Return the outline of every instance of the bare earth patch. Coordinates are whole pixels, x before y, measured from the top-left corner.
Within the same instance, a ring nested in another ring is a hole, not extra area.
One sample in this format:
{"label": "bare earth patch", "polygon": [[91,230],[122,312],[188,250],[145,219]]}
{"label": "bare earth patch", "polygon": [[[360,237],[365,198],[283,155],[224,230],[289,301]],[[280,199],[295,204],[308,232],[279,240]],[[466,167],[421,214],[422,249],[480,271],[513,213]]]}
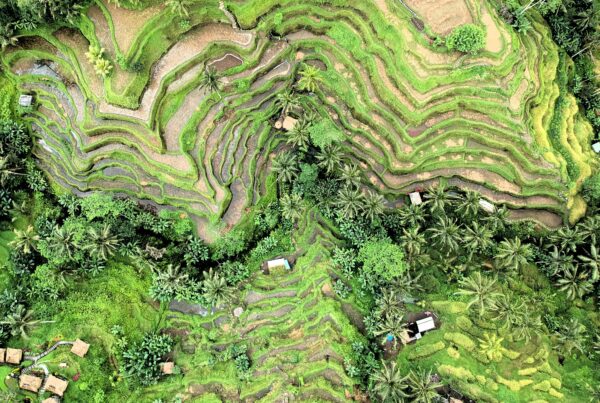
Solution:
{"label": "bare earth patch", "polygon": [[423,18],[424,22],[436,33],[447,35],[454,28],[460,25],[473,22],[470,11],[464,0],[405,0],[406,4],[414,11]]}

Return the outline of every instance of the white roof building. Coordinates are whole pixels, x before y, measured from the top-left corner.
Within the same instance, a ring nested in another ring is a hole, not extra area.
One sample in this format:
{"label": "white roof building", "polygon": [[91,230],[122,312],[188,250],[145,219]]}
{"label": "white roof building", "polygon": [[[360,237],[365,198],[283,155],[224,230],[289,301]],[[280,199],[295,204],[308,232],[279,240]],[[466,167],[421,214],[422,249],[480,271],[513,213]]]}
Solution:
{"label": "white roof building", "polygon": [[410,200],[412,205],[418,205],[422,204],[422,200],[421,196],[419,192],[413,192],[409,194]]}
{"label": "white roof building", "polygon": [[433,317],[428,317],[423,319],[422,319],[415,322],[417,326],[419,333],[421,333],[432,330],[436,328]]}
{"label": "white roof building", "polygon": [[21,94],[19,98],[19,105],[23,107],[28,107],[32,105],[33,97],[32,95]]}
{"label": "white roof building", "polygon": [[480,199],[479,201],[479,205],[481,209],[482,209],[488,213],[492,213],[495,212],[496,208],[494,204],[484,199]]}
{"label": "white roof building", "polygon": [[274,269],[279,267],[283,267],[287,269],[291,269],[290,265],[287,259],[286,259],[280,258],[282,259],[277,259],[268,261],[267,264],[267,268],[270,269]]}
{"label": "white roof building", "polygon": [[597,143],[592,144],[592,148],[594,152],[599,153],[600,153],[600,142],[595,142]]}

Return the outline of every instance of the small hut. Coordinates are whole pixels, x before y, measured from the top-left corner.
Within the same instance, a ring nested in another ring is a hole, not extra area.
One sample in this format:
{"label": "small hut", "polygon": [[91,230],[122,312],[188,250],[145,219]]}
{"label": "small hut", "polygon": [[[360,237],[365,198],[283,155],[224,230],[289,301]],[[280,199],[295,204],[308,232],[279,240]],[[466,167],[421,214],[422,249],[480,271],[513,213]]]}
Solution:
{"label": "small hut", "polygon": [[600,142],[597,142],[592,144],[592,148],[595,153],[600,153]]}
{"label": "small hut", "polygon": [[488,213],[494,213],[496,209],[495,205],[488,201],[484,199],[480,199],[479,201],[479,205],[481,209]]}
{"label": "small hut", "polygon": [[295,126],[298,121],[298,120],[290,116],[286,116],[283,121],[282,126],[283,129],[287,131],[291,131]]}
{"label": "small hut", "polygon": [[33,101],[33,97],[32,95],[22,94],[19,98],[19,106],[24,107],[29,107],[31,106]]}
{"label": "small hut", "polygon": [[412,205],[418,205],[422,204],[422,200],[421,196],[419,192],[413,192],[409,194],[410,200]]}
{"label": "small hut", "polygon": [[168,375],[173,374],[174,366],[174,362],[165,362],[160,364],[160,367],[163,374]]}
{"label": "small hut", "polygon": [[85,356],[88,351],[90,344],[86,343],[79,339],[77,339],[74,343],[71,349],[71,352],[76,355],[82,358]]}
{"label": "small hut", "polygon": [[46,390],[52,393],[62,397],[68,386],[68,381],[59,378],[53,375],[49,375],[46,382],[45,387]]}
{"label": "small hut", "polygon": [[60,403],[59,399],[57,397],[53,396],[53,397],[48,398],[42,401],[42,403]]}
{"label": "small hut", "polygon": [[280,259],[276,259],[268,261],[267,263],[267,267],[269,270],[282,267],[288,270],[292,269],[287,259],[281,258]]}
{"label": "small hut", "polygon": [[17,365],[21,363],[23,355],[23,351],[20,349],[7,348],[6,351],[6,356],[5,361],[10,364],[14,364]]}
{"label": "small hut", "polygon": [[42,385],[43,379],[39,377],[27,374],[22,374],[19,378],[19,388],[30,391],[36,394]]}
{"label": "small hut", "polygon": [[4,363],[5,361],[6,349],[2,348],[0,348],[0,363]]}

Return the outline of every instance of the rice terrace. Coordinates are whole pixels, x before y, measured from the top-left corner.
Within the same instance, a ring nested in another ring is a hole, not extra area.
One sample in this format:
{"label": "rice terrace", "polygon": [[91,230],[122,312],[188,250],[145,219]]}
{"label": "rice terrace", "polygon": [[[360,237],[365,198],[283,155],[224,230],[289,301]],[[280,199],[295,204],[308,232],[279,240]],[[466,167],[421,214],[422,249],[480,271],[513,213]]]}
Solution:
{"label": "rice terrace", "polygon": [[600,402],[600,46],[600,1],[594,0],[27,0],[0,1],[0,401],[13,402],[447,402]]}

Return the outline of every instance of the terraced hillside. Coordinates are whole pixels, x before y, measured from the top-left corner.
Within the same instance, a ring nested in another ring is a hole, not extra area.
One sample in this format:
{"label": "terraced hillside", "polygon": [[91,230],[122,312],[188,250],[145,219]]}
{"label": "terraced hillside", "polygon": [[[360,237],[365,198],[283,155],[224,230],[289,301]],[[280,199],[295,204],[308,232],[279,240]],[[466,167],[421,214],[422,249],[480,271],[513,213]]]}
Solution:
{"label": "terraced hillside", "polygon": [[[283,133],[272,128],[279,115],[276,96],[291,89],[304,62],[319,67],[323,80],[318,90],[302,98],[303,106],[324,120],[328,115],[344,136],[343,148],[365,171],[364,183],[382,190],[392,202],[416,188],[424,188],[445,177],[454,185],[478,189],[485,197],[513,208],[513,218],[531,218],[549,226],[558,226],[570,213],[573,220],[585,209],[577,195],[582,180],[591,173],[590,126],[579,117],[574,98],[560,93],[558,72],[567,67],[540,21],[525,35],[519,35],[500,21],[491,3],[471,0],[444,1],[431,13],[418,1],[375,0],[366,2],[278,1],[231,1],[221,4],[211,0],[191,3],[189,17],[184,21],[159,4],[143,11],[130,11],[99,1],[90,7],[79,29],[38,30],[5,52],[2,62],[23,91],[36,93],[38,107],[28,117],[40,141],[35,154],[57,185],[83,194],[96,190],[110,190],[184,210],[195,219],[202,236],[212,240],[223,228],[235,225],[245,211],[266,194],[272,157],[285,147]],[[450,53],[434,45],[434,38],[469,20],[487,27],[486,50],[477,56]],[[91,45],[103,49],[114,70],[104,78],[95,74],[85,55]],[[222,78],[222,92],[211,92],[202,87],[201,75],[207,65],[215,69]],[[456,8],[467,11],[458,18]]]}
{"label": "terraced hillside", "polygon": [[[356,312],[349,304],[337,298],[331,287],[332,277],[338,277],[332,267],[329,251],[339,242],[332,236],[327,224],[315,213],[310,213],[302,223],[294,242],[299,245],[310,245],[307,250],[299,250],[294,254],[298,259],[291,272],[284,270],[267,274],[257,274],[242,293],[237,304],[245,310],[238,318],[229,310],[203,316],[191,313],[195,307],[177,304],[170,307],[184,313],[170,312],[167,332],[179,336],[182,340],[175,352],[175,359],[183,375],[169,378],[157,385],[143,391],[142,398],[171,397],[177,395],[197,401],[299,401],[346,401],[346,393],[354,393],[354,381],[345,373],[343,363],[352,342],[364,339],[343,312],[350,310]],[[233,346],[246,346],[251,368],[245,376],[235,369],[235,355],[231,353]]]}

